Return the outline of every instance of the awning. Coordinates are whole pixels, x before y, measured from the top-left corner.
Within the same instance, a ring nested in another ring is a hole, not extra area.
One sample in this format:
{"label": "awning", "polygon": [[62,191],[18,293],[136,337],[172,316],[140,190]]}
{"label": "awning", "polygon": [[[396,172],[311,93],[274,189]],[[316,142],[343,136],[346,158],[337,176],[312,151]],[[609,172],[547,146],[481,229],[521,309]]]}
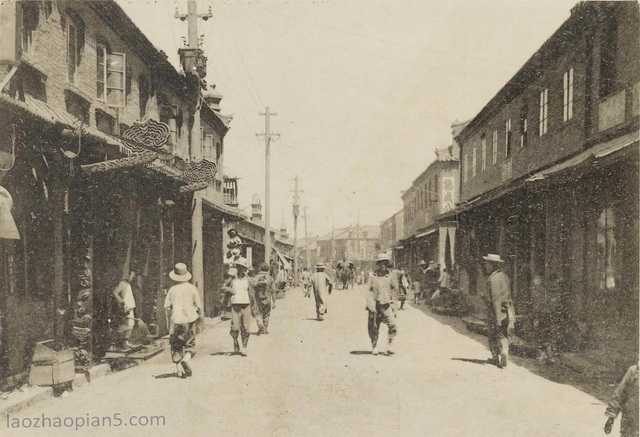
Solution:
{"label": "awning", "polygon": [[[246,219],[246,217],[242,215],[239,209],[227,206],[227,205],[217,203],[205,197],[202,197],[202,201],[205,206],[212,208],[220,212],[223,216],[226,221],[234,221],[232,222],[242,221]],[[246,238],[245,236],[241,238]]]}
{"label": "awning", "polygon": [[527,181],[532,182],[545,179],[552,175],[559,173],[565,170],[569,170],[589,161],[592,161],[606,156],[626,148],[638,142],[640,138],[640,134],[636,131],[631,133],[591,147],[583,152],[561,163],[539,172],[528,178]]}
{"label": "awning", "polygon": [[431,230],[415,235],[415,238],[420,238],[434,233],[437,232],[438,229],[431,229]]}
{"label": "awning", "polygon": [[291,264],[287,260],[285,257],[278,249],[274,248],[272,249],[275,251],[283,265],[285,269],[291,269]]}

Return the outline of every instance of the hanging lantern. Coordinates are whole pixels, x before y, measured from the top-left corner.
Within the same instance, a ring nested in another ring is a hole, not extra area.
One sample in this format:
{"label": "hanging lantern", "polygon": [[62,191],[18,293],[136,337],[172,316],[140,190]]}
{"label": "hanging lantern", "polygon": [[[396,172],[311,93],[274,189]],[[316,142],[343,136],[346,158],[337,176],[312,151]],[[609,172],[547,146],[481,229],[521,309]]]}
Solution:
{"label": "hanging lantern", "polygon": [[20,239],[19,233],[11,212],[13,201],[11,195],[4,187],[0,186],[0,238],[9,239]]}

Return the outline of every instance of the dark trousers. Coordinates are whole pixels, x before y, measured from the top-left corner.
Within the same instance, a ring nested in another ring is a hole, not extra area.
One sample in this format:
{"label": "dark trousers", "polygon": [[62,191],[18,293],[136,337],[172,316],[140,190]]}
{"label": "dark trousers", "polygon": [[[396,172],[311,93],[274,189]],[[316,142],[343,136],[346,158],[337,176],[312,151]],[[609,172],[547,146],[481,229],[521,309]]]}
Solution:
{"label": "dark trousers", "polygon": [[256,319],[259,330],[264,331],[268,330],[269,321],[270,317],[271,309],[271,296],[263,298],[257,300],[257,310]]}
{"label": "dark trousers", "polygon": [[195,350],[196,328],[197,320],[187,324],[175,324],[173,327],[173,331],[170,335],[170,344],[172,360],[176,363],[180,361],[188,351],[193,357],[195,354]]}
{"label": "dark trousers", "polygon": [[373,347],[376,347],[379,335],[380,325],[381,323],[385,323],[388,327],[388,336],[389,342],[391,344],[397,333],[397,329],[395,321],[395,311],[392,304],[381,304],[377,303],[375,312],[369,310],[368,327],[368,331]]}
{"label": "dark trousers", "polygon": [[231,325],[230,334],[236,341],[240,332],[243,344],[246,348],[248,342],[250,325],[252,317],[250,304],[231,304]]}

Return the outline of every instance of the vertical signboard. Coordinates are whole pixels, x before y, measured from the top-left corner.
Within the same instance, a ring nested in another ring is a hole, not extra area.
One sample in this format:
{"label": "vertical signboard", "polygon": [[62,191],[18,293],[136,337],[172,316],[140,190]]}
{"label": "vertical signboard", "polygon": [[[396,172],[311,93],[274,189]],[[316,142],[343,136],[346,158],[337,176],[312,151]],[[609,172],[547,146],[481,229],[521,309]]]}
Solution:
{"label": "vertical signboard", "polygon": [[441,189],[442,194],[441,198],[440,213],[444,213],[451,210],[455,209],[455,178],[452,176],[442,176]]}
{"label": "vertical signboard", "polygon": [[11,64],[15,63],[17,58],[16,48],[16,2],[10,1],[0,1],[0,64]]}

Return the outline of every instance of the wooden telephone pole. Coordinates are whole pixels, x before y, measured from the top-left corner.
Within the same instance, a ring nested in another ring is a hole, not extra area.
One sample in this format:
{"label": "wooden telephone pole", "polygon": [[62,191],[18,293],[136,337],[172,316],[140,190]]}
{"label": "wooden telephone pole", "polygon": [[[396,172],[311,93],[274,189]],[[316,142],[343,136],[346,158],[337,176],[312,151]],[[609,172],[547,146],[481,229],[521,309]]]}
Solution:
{"label": "wooden telephone pole", "polygon": [[264,113],[260,113],[258,114],[265,117],[265,133],[257,136],[264,136],[265,142],[265,234],[264,238],[265,254],[265,262],[271,267],[271,261],[270,263],[272,249],[270,219],[270,177],[270,144],[273,137],[279,137],[279,134],[272,134],[270,131],[270,116],[277,116],[277,113],[270,112],[270,108],[267,106]]}

